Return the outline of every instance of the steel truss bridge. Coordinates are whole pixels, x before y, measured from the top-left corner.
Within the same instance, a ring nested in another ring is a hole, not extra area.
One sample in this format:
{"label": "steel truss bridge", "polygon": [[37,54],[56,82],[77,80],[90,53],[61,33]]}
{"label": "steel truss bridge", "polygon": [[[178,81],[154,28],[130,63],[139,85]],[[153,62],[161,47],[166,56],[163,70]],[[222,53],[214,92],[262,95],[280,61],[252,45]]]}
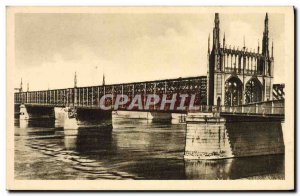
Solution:
{"label": "steel truss bridge", "polygon": [[[117,84],[94,86],[59,89],[36,91],[16,92],[14,98],[17,105],[22,104],[30,106],[55,107],[70,107],[86,109],[100,109],[100,98],[105,95],[112,94],[112,99],[105,99],[104,103],[107,108],[111,106],[111,110],[128,110],[128,107],[135,95],[141,95],[142,105],[145,106],[146,102],[146,96],[150,94],[158,95],[160,97],[160,101],[155,106],[150,106],[147,110],[143,109],[142,111],[150,111],[173,112],[180,113],[195,112],[195,110],[189,110],[189,106],[191,95],[195,95],[194,104],[197,112],[219,112],[225,114],[261,115],[275,115],[284,116],[284,85],[274,85],[273,92],[279,100],[275,100],[256,103],[251,103],[246,105],[236,106],[207,106],[207,81],[206,76],[199,76],[197,77],[192,77],[172,79],[140,82]],[[163,95],[166,95],[168,100],[172,99],[173,94],[177,94],[174,110],[168,104],[162,109],[159,107],[161,103]],[[124,95],[128,96],[128,102],[115,109],[114,106],[117,95]],[[186,110],[176,110],[180,103],[179,94],[184,94],[188,95],[185,101]],[[140,111],[137,107],[133,107],[131,111]]]}
{"label": "steel truss bridge", "polygon": [[[206,76],[201,76],[197,77],[194,77],[160,80],[130,83],[96,86],[80,87],[61,89],[39,91],[19,92],[15,93],[15,104],[22,104],[34,106],[44,106],[65,107],[88,108],[100,109],[100,100],[102,96],[111,94],[113,99],[105,99],[105,107],[114,106],[117,95],[124,95],[128,96],[128,103],[123,105],[117,110],[126,110],[134,97],[134,96],[139,95],[141,96],[143,106],[146,104],[146,95],[157,95],[160,97],[160,101],[155,105],[160,105],[163,95],[166,95],[168,100],[172,99],[173,94],[177,94],[175,106],[179,106],[180,102],[179,98],[180,94],[186,94],[190,97],[186,97],[186,107],[190,101],[191,95],[195,95],[194,105],[205,105],[207,97],[206,90]],[[149,106],[150,111],[158,109],[154,106]],[[164,110],[166,111],[170,111],[167,105]],[[132,110],[137,110],[137,108],[133,108]]]}

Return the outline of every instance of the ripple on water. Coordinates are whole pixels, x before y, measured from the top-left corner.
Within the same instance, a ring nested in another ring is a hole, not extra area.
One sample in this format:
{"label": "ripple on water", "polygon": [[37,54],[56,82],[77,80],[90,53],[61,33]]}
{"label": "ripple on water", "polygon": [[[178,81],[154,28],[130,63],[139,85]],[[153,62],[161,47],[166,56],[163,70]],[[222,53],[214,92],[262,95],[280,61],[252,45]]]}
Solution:
{"label": "ripple on water", "polygon": [[36,142],[31,143],[33,144],[26,145],[33,149],[37,150],[41,153],[48,156],[56,157],[55,161],[67,163],[71,164],[73,169],[82,172],[86,179],[97,180],[116,180],[141,179],[138,177],[130,174],[126,172],[113,171],[109,168],[104,167],[102,163],[96,160],[85,157],[79,156],[77,152],[72,151],[61,148],[56,144],[47,144]]}
{"label": "ripple on water", "polygon": [[95,160],[83,158],[72,158],[73,160],[78,162],[81,163],[92,163],[97,161]]}

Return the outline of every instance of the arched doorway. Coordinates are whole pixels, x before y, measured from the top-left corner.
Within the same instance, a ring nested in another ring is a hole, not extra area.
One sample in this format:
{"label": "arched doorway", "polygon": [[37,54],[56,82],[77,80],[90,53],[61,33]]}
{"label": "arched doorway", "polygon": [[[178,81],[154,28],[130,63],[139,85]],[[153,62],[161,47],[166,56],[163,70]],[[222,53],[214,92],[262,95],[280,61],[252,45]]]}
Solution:
{"label": "arched doorway", "polygon": [[225,83],[225,96],[224,105],[227,106],[232,106],[241,105],[242,103],[242,102],[243,85],[240,79],[236,77],[230,77]]}
{"label": "arched doorway", "polygon": [[256,78],[252,78],[254,79],[249,80],[246,85],[245,92],[245,102],[248,103],[258,102],[262,101],[262,85],[258,79]]}

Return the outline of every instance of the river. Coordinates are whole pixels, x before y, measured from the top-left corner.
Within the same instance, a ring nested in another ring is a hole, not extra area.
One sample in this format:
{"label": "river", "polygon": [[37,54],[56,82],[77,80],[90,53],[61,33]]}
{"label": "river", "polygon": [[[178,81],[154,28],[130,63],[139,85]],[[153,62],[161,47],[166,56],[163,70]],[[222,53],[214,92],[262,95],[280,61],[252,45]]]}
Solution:
{"label": "river", "polygon": [[34,180],[41,179],[45,180],[80,179],[87,179],[91,180],[104,179],[159,179],[163,180],[178,179],[204,179],[208,180],[221,179],[284,179],[284,155],[261,156],[253,157],[206,161],[202,160],[194,161],[188,161],[183,159],[185,144],[185,134],[186,124],[173,119],[171,122],[156,122],[144,119],[133,119],[117,116],[113,116],[113,127],[72,130],[65,131],[61,128],[56,128],[54,120],[35,120],[20,124],[19,120],[15,118],[15,179],[25,180],[26,179]]}

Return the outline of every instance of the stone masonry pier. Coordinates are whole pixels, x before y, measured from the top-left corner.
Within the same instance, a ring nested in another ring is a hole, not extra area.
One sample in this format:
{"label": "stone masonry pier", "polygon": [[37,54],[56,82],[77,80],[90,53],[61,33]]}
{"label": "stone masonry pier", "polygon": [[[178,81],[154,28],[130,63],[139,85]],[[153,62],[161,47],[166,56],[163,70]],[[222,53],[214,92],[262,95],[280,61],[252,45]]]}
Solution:
{"label": "stone masonry pier", "polygon": [[187,117],[186,143],[184,159],[221,159],[235,157],[242,157],[262,155],[279,154],[284,153],[284,144],[281,124],[281,120],[263,117],[250,117],[245,116],[241,117],[235,116],[225,116],[215,113],[189,113]]}

